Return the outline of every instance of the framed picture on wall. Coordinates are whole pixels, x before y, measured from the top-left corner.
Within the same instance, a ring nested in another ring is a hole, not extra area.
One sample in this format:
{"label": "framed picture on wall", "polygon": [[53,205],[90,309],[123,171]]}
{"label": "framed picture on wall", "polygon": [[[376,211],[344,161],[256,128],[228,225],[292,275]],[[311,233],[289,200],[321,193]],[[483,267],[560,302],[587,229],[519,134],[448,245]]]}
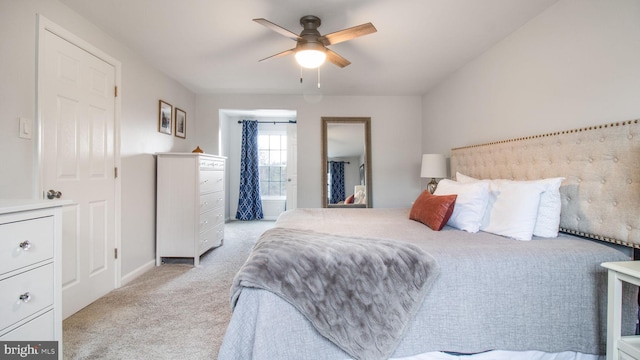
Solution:
{"label": "framed picture on wall", "polygon": [[186,138],[186,112],[176,107],[175,110],[175,136],[178,137],[182,138]]}
{"label": "framed picture on wall", "polygon": [[171,135],[172,133],[173,120],[172,117],[173,110],[172,105],[160,99],[159,104],[159,116],[158,131],[165,134]]}

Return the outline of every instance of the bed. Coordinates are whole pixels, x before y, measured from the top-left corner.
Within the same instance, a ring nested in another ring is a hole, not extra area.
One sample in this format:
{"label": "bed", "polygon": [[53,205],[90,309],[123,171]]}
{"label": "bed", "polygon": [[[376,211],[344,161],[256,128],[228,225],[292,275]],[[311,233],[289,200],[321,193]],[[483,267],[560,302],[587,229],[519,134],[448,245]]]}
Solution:
{"label": "bed", "polygon": [[[563,178],[558,184],[560,211],[557,237],[531,235],[531,241],[513,240],[520,235],[507,236],[485,231],[470,232],[451,226],[451,220],[439,231],[409,218],[414,209],[296,209],[281,214],[274,229],[265,232],[234,281],[231,300],[234,311],[218,359],[319,359],[446,358],[463,354],[485,354],[489,351],[502,350],[512,359],[515,353],[535,358],[531,351],[557,354],[602,355],[606,353],[606,270],[600,266],[601,262],[630,260],[633,248],[640,248],[640,217],[636,208],[640,195],[640,132],[638,120],[618,123],[453,149],[451,153],[451,173],[460,178],[448,185],[442,180],[442,188],[489,182],[489,189],[496,183],[484,179],[509,179],[502,189],[504,194],[514,183],[538,183],[537,179]],[[346,254],[345,244],[365,247],[364,253],[385,264],[398,260],[403,271],[389,272],[415,275],[397,289],[387,284],[382,288],[384,301],[375,300],[381,292],[356,269],[381,268],[364,262],[362,253],[356,255],[355,268],[347,263],[354,255],[337,261],[345,268],[335,267],[334,254]],[[623,334],[634,333],[637,292],[628,286],[623,292]],[[373,332],[361,336],[357,329],[388,325],[375,323],[379,311],[384,311],[384,319],[393,319],[392,334]],[[326,283],[339,283],[344,298],[357,299],[364,304],[361,308],[340,313],[349,302],[336,299]],[[313,287],[326,298],[312,297],[302,290]],[[284,269],[280,278],[272,274],[271,264]],[[265,282],[252,278],[266,273],[271,274]],[[361,294],[373,293],[374,300],[361,300]],[[463,204],[463,194],[459,193],[455,207]],[[290,279],[308,270],[307,277]],[[340,334],[331,333],[332,328],[341,328]],[[401,254],[392,259],[389,254]]]}

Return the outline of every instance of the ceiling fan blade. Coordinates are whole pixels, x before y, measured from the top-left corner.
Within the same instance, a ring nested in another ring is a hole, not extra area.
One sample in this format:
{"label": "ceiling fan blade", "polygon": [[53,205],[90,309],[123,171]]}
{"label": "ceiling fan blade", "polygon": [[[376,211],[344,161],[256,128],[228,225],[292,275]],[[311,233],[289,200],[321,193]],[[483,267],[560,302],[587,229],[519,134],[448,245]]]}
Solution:
{"label": "ceiling fan blade", "polygon": [[350,61],[349,61],[340,55],[333,51],[329,49],[326,49],[326,60],[342,68],[347,67],[350,63]]}
{"label": "ceiling fan blade", "polygon": [[259,62],[270,59],[285,56],[291,54],[292,54],[295,52],[295,48],[291,48],[293,49],[286,50],[282,52],[276,54],[259,60]]}
{"label": "ceiling fan blade", "polygon": [[282,27],[263,18],[257,18],[252,20],[278,33],[295,41],[296,41],[300,38],[299,35],[292,32]]}
{"label": "ceiling fan blade", "polygon": [[320,39],[325,46],[339,43],[356,38],[362,36],[377,32],[377,30],[371,22],[367,23],[356,26],[346,29],[324,35]]}

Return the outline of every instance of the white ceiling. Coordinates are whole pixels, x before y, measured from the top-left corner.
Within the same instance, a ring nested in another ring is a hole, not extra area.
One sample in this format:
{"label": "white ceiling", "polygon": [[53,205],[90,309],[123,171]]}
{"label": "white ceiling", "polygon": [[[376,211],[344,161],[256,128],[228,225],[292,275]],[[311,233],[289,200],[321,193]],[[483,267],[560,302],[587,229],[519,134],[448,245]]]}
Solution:
{"label": "white ceiling", "polygon": [[[337,95],[422,95],[444,78],[480,54],[556,2],[556,0],[258,0],[59,0],[136,52],[158,69],[198,94],[270,94]],[[317,89],[317,74],[315,70],[305,70],[300,84],[300,70],[291,55],[262,62],[258,60],[294,47],[295,42],[252,21],[253,18],[265,18],[295,33],[300,33],[299,18],[305,15],[315,15],[321,18],[320,34],[325,34],[371,21],[377,29],[375,33],[329,47],[353,63],[342,69],[328,62],[320,68],[321,89]]]}

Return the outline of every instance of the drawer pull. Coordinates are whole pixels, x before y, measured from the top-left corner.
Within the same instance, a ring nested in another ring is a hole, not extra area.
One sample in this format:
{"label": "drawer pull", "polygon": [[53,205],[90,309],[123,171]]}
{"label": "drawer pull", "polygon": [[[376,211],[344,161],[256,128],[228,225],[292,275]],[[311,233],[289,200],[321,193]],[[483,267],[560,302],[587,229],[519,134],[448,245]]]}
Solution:
{"label": "drawer pull", "polygon": [[29,292],[25,292],[27,293],[22,294],[19,296],[19,300],[25,303],[29,302],[31,299],[31,294]]}
{"label": "drawer pull", "polygon": [[31,248],[31,242],[30,244],[29,240],[25,240],[19,244],[19,246],[22,250],[27,251]]}

